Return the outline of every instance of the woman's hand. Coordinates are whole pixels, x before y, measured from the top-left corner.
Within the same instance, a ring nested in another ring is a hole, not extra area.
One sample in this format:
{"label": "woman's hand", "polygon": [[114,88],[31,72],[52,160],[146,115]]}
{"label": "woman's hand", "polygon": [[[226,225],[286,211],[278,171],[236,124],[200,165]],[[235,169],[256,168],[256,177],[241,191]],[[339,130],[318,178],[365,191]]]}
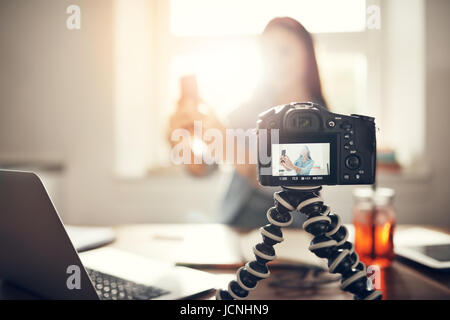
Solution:
{"label": "woman's hand", "polygon": [[288,156],[281,156],[280,160],[280,164],[287,170],[295,170],[295,166],[292,162]]}
{"label": "woman's hand", "polygon": [[[192,138],[194,135],[194,121],[201,121],[202,130],[202,134],[207,130],[211,128],[218,129],[224,133],[225,129],[221,122],[211,109],[207,108],[206,112],[200,112],[199,107],[199,101],[195,99],[185,98],[181,98],[178,102],[176,110],[171,116],[169,120],[168,134],[167,137],[169,142],[172,147],[179,143],[181,141],[172,140],[172,134],[174,130],[181,129],[187,130]],[[189,152],[190,150],[191,163],[186,165],[187,170],[192,174],[199,177],[208,175],[211,171],[211,167],[202,163],[198,164],[194,164],[194,154],[191,149],[193,140],[187,145]],[[201,139],[204,137],[199,137],[197,138]]]}
{"label": "woman's hand", "polygon": [[[223,142],[223,155],[225,158],[226,152],[226,127],[215,114],[211,108],[207,108],[206,112],[200,112],[198,108],[198,102],[191,99],[181,99],[178,101],[177,108],[170,118],[169,123],[168,140],[172,146],[176,145],[180,141],[172,141],[171,137],[174,130],[179,129],[187,129],[192,137],[194,134],[194,121],[201,121],[203,134],[207,129],[217,129],[222,132]],[[233,159],[232,161],[237,172],[248,180],[253,186],[258,187],[256,165],[247,163],[240,164]],[[210,170],[204,163],[200,164],[196,164],[192,163],[185,166],[189,172],[195,176],[201,177],[209,174]],[[233,153],[237,155],[237,144],[233,144],[235,149]],[[248,150],[246,150],[246,159],[249,159]],[[192,156],[192,149],[191,151],[191,158]]]}
{"label": "woman's hand", "polygon": [[194,134],[194,121],[200,121],[202,126],[202,131],[214,128],[214,129],[218,129],[223,132],[225,132],[225,128],[219,119],[209,107],[206,113],[200,112],[196,103],[197,102],[190,99],[184,99],[179,101],[177,107],[175,111],[171,116],[169,120],[169,124],[168,139],[172,146],[179,142],[177,141],[172,141],[171,136],[173,131],[177,129],[183,129],[188,130],[192,137]]}
{"label": "woman's hand", "polygon": [[289,170],[287,166],[286,167],[285,162],[284,160],[285,156],[280,156],[280,164],[284,169]]}

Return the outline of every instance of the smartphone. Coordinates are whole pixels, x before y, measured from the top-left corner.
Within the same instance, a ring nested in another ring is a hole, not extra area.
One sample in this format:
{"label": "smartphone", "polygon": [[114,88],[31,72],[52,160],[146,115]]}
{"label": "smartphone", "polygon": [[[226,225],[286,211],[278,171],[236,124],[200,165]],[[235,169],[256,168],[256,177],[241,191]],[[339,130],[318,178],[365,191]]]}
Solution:
{"label": "smartphone", "polygon": [[198,86],[197,79],[195,74],[189,74],[191,75],[186,75],[180,78],[181,97],[184,98],[188,98],[198,100],[199,98]]}
{"label": "smartphone", "polygon": [[434,244],[426,245],[408,246],[396,248],[396,254],[405,258],[434,269],[445,269],[450,270],[450,244],[448,243],[446,244]]}
{"label": "smartphone", "polygon": [[[284,156],[282,157],[286,156],[286,151],[284,148],[281,152],[281,156]],[[281,163],[284,163],[286,161],[282,160],[281,159]]]}

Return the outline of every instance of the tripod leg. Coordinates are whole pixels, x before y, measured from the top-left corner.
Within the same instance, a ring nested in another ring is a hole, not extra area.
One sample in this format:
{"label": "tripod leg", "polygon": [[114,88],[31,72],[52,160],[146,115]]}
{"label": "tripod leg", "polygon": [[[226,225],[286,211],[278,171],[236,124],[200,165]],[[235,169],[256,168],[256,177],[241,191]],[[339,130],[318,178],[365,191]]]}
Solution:
{"label": "tripod leg", "polygon": [[268,278],[270,274],[267,263],[276,258],[275,251],[273,247],[274,245],[283,241],[283,237],[281,228],[289,226],[293,220],[291,212],[295,210],[295,204],[291,204],[292,199],[288,196],[286,191],[282,191],[274,193],[274,198],[275,206],[270,208],[267,212],[267,218],[270,223],[260,228],[263,241],[252,248],[256,259],[248,263],[237,271],[237,279],[230,282],[227,290],[218,290],[216,293],[216,299],[221,300],[245,299],[252,290],[256,289],[258,281]]}
{"label": "tripod leg", "polygon": [[216,299],[221,300],[246,299],[250,291],[256,288],[258,281],[269,277],[270,273],[266,263],[276,258],[274,245],[283,241],[281,227],[289,226],[293,219],[291,212],[295,210],[306,215],[307,219],[303,224],[303,228],[314,236],[309,247],[311,251],[319,257],[328,259],[328,265],[330,273],[338,273],[342,275],[341,289],[354,294],[355,299],[373,300],[382,298],[381,292],[367,288],[367,279],[365,265],[360,261],[352,243],[347,241],[348,231],[341,223],[340,217],[330,212],[330,208],[324,204],[319,194],[321,187],[284,187],[282,191],[274,193],[275,206],[270,208],[267,213],[267,217],[270,223],[260,229],[264,241],[256,245],[253,249],[256,259],[248,263],[237,271],[237,279],[229,283],[228,290],[217,290]]}
{"label": "tripod leg", "polygon": [[303,225],[304,230],[310,233],[314,236],[308,249],[319,257],[328,259],[329,272],[342,274],[341,289],[352,293],[356,299],[373,300],[382,298],[381,292],[367,288],[367,278],[365,265],[360,261],[352,243],[348,241],[348,231],[346,227],[341,224],[341,220],[339,216],[331,213],[329,207],[323,204],[323,200],[314,192],[304,193],[304,200],[297,205],[297,210],[307,216],[307,219]]}

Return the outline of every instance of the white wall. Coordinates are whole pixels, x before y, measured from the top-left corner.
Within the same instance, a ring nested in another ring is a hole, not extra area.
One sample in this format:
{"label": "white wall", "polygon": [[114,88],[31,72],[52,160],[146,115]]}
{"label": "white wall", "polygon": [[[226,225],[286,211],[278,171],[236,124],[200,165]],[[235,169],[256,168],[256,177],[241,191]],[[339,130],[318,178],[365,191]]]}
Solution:
{"label": "white wall", "polygon": [[[425,98],[425,4],[425,0],[398,0],[390,1],[383,1],[382,12],[381,46],[382,50],[382,73],[381,80],[383,111],[384,125],[381,129],[381,140],[387,140],[390,147],[396,150],[396,155],[402,164],[414,166],[412,162],[422,158],[425,140],[423,135],[425,122],[423,121],[425,114],[424,110]],[[400,122],[399,119],[406,119]]]}
{"label": "white wall", "polygon": [[[84,1],[76,0],[82,11],[82,22],[80,31],[70,31],[65,28],[66,7],[74,1],[57,0],[31,1],[6,0],[0,2],[0,33],[1,37],[0,64],[0,161],[25,162],[62,163],[65,167],[61,183],[63,187],[60,212],[65,221],[72,223],[112,224],[120,222],[159,221],[182,221],[188,219],[204,219],[197,212],[214,212],[217,199],[212,192],[204,197],[204,192],[215,188],[217,181],[204,180],[196,181],[177,171],[168,175],[161,174],[147,179],[126,181],[118,180],[114,174],[114,138],[112,2],[108,0]],[[198,201],[200,196],[205,201]]]}
{"label": "white wall", "polygon": [[[108,0],[76,0],[82,9],[82,28],[78,32],[65,29],[65,8],[74,1],[52,0],[33,1],[1,0],[0,5],[0,160],[58,162],[64,165],[61,213],[65,221],[70,223],[113,224],[127,222],[162,221],[174,222],[192,219],[200,220],[217,212],[221,190],[227,177],[217,175],[204,180],[195,180],[177,171],[166,173],[162,172],[149,178],[137,180],[118,180],[113,173],[114,159],[114,126],[112,2]],[[397,190],[398,222],[450,225],[446,208],[450,207],[448,184],[450,177],[448,141],[449,97],[450,72],[448,39],[450,2],[445,0],[430,0],[425,2],[425,31],[426,49],[424,57],[425,74],[426,130],[427,163],[430,175],[418,174],[400,178],[382,178],[380,184],[392,186]],[[329,187],[324,194],[327,201],[349,222],[351,215],[351,187]],[[401,96],[396,100],[402,103]]]}
{"label": "white wall", "polygon": [[[422,138],[417,136],[417,128],[424,125],[426,134],[423,141],[426,151],[422,162],[415,166],[413,171],[398,177],[380,175],[378,185],[394,188],[397,194],[396,199],[397,216],[400,223],[410,223],[431,224],[441,226],[450,226],[450,187],[450,155],[449,146],[450,128],[448,124],[450,117],[450,59],[448,30],[450,30],[450,0],[383,0],[382,5],[382,33],[384,50],[381,58],[382,64],[382,103],[389,105],[393,113],[391,119],[405,119],[394,124],[392,132],[383,133],[382,127],[380,134],[384,134],[398,144],[420,145]],[[330,187],[324,195],[349,221],[351,206],[351,187]],[[424,40],[423,52],[418,45]],[[423,26],[418,25],[416,21],[423,21]],[[424,111],[420,103],[425,105]],[[424,117],[423,123],[419,122]]]}
{"label": "white wall", "polygon": [[[429,219],[434,221],[437,216],[442,218],[435,221],[444,225],[450,225],[450,190],[449,186],[450,178],[450,146],[449,142],[450,132],[449,120],[450,116],[450,40],[449,36],[450,24],[450,1],[442,0],[426,1],[426,103],[427,107],[426,114],[426,158],[430,163],[433,170],[431,183],[423,189],[432,196],[422,203],[420,208],[425,220]],[[429,210],[424,206],[429,206]]]}

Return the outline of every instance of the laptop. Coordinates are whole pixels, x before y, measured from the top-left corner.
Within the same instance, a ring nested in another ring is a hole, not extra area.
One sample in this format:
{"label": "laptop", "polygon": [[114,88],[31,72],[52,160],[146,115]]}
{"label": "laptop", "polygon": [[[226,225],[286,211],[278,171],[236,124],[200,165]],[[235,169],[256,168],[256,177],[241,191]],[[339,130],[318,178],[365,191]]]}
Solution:
{"label": "laptop", "polygon": [[211,274],[186,267],[176,266],[110,247],[99,248],[78,254],[73,245],[57,212],[51,201],[43,184],[38,176],[31,172],[0,170],[0,277],[16,286],[23,288],[44,299],[146,300],[153,299],[179,299],[186,298],[212,290],[215,284],[215,278]]}

